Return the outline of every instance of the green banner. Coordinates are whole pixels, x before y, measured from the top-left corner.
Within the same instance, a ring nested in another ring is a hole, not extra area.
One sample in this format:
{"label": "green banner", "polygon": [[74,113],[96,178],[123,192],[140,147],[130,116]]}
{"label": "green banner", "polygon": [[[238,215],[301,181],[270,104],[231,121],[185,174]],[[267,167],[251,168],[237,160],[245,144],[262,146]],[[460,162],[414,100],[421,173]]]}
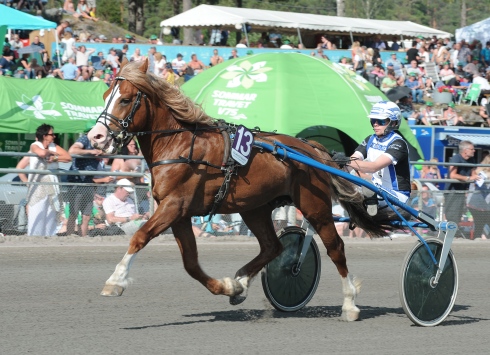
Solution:
{"label": "green banner", "polygon": [[0,76],[0,133],[35,133],[37,127],[44,123],[52,125],[57,133],[79,133],[84,131],[88,122],[96,120],[104,108],[103,94],[108,88],[104,82],[76,82],[51,78],[36,80],[29,80],[12,78]]}

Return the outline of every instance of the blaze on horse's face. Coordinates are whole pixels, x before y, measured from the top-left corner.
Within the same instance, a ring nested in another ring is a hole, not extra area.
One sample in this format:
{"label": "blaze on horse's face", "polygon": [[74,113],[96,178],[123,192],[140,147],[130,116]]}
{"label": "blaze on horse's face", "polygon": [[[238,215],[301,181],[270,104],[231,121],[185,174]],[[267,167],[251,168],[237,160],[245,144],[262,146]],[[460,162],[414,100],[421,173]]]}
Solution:
{"label": "blaze on horse's face", "polygon": [[[129,139],[127,133],[133,131],[135,124],[138,120],[138,116],[145,116],[145,106],[142,101],[138,103],[138,96],[141,94],[135,86],[123,78],[119,80],[116,78],[111,86],[104,94],[105,108],[99,117],[96,124],[88,134],[89,139],[94,148],[102,150],[106,154],[115,154]],[[142,100],[140,95],[139,99]]]}

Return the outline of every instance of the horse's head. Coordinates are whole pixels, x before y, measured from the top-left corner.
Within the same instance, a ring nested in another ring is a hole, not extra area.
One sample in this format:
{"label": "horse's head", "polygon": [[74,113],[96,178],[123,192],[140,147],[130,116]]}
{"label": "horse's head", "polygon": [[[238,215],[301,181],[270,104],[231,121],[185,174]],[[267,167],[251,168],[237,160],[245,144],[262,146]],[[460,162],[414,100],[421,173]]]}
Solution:
{"label": "horse's head", "polygon": [[104,94],[105,106],[104,110],[99,117],[96,124],[88,134],[88,138],[94,147],[101,150],[107,154],[114,154],[124,145],[128,143],[132,138],[134,132],[137,132],[145,127],[147,120],[149,103],[146,92],[147,87],[145,85],[148,66],[147,60],[142,63],[131,63],[123,62],[120,71],[110,87]]}

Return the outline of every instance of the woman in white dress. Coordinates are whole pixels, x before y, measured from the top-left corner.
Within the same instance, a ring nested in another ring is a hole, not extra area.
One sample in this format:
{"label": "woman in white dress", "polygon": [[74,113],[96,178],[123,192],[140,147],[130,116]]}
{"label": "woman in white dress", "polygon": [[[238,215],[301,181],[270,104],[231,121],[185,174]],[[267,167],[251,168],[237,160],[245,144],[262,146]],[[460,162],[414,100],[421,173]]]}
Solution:
{"label": "woman in white dress", "polygon": [[[57,214],[63,211],[59,198],[59,190],[58,179],[56,175],[42,174],[29,174],[28,180],[29,186],[27,195],[28,205],[28,236],[54,236],[56,232],[58,221]],[[29,168],[39,170],[58,169],[58,162],[71,162],[71,157],[69,153],[54,142],[56,136],[53,132],[53,127],[47,124],[43,124],[36,129],[36,142],[31,144],[30,151],[38,156],[29,158]]]}
{"label": "woman in white dress", "polygon": [[164,57],[160,52],[156,52],[154,55],[155,64],[154,69],[154,74],[158,76],[159,77],[163,77],[163,71],[165,67],[166,61]]}
{"label": "woman in white dress", "polygon": [[71,32],[65,32],[64,37],[61,41],[64,45],[64,49],[62,57],[62,62],[67,62],[69,58],[75,58],[75,54],[73,48],[75,45],[76,41],[75,37],[74,39]]}

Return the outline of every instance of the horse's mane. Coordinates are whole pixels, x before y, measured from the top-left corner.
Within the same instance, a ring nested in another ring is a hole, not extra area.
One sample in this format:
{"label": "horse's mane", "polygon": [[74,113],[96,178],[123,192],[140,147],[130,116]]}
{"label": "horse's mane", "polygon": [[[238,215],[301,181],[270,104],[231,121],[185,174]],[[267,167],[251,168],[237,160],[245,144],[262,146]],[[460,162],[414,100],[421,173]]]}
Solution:
{"label": "horse's mane", "polygon": [[207,115],[199,105],[195,104],[192,100],[182,93],[179,88],[166,82],[163,78],[158,77],[152,73],[146,73],[146,75],[142,75],[140,62],[128,62],[117,75],[123,77],[142,92],[146,94],[152,103],[160,107],[165,104],[173,114],[174,118],[185,123],[197,123],[210,124],[214,122],[214,118]]}

